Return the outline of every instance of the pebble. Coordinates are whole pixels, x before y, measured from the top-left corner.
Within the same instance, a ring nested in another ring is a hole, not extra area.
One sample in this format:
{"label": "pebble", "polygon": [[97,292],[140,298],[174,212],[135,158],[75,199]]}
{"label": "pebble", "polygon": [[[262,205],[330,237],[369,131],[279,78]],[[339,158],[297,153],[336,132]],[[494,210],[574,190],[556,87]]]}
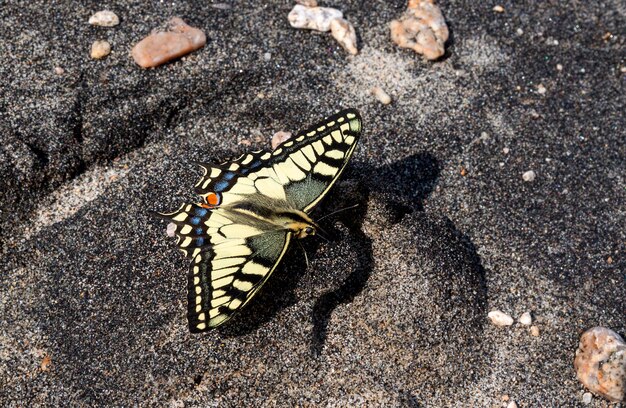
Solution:
{"label": "pebble", "polygon": [[92,45],[90,55],[92,59],[101,59],[107,56],[111,53],[111,44],[104,40],[96,40]]}
{"label": "pebble", "polygon": [[185,55],[202,47],[206,44],[206,36],[200,29],[189,26],[181,18],[175,17],[168,22],[168,27],[167,31],[162,31],[151,34],[143,39],[133,47],[131,53],[135,62],[143,68],[155,67]]}
{"label": "pebble", "polygon": [[504,154],[508,154],[510,151],[511,150],[507,147],[505,147],[504,149],[503,147],[503,152]]}
{"label": "pebble", "polygon": [[559,63],[559,64],[556,65],[556,69],[559,71],[562,71],[563,69],[563,65]]}
{"label": "pebble", "polygon": [[114,27],[120,23],[119,17],[113,12],[109,10],[103,10],[99,11],[89,18],[89,24],[102,27]]}
{"label": "pebble", "polygon": [[54,69],[54,73],[57,75],[61,75],[64,74],[65,70],[61,67],[55,67]]}
{"label": "pebble", "polygon": [[392,41],[402,48],[409,48],[422,55],[429,60],[434,60],[442,56],[445,52],[444,44],[447,40],[449,35],[449,31],[440,9],[434,4],[434,0],[409,0],[408,8],[399,19],[393,20],[390,24],[390,28]]}
{"label": "pebble", "polygon": [[538,93],[543,95],[544,94],[548,91],[547,90],[543,84],[539,84],[537,87],[537,91]]}
{"label": "pebble", "polygon": [[529,171],[524,172],[522,176],[523,181],[527,182],[531,182],[535,180],[536,176],[536,174],[533,170],[529,170]]}
{"label": "pebble", "polygon": [[582,401],[585,404],[590,404],[592,400],[592,394],[588,392],[587,392],[583,394]]}
{"label": "pebble", "polygon": [[492,10],[499,13],[503,13],[505,11],[504,7],[500,5],[495,5],[497,6],[494,6]]}
{"label": "pebble", "polygon": [[263,59],[266,61],[270,61],[271,60],[272,54],[269,52],[265,52],[263,55]]}
{"label": "pebble", "polygon": [[527,325],[527,326],[532,324],[532,317],[530,313],[528,312],[524,312],[520,317],[518,320],[520,324]]}
{"label": "pebble", "polygon": [[390,95],[386,93],[383,89],[377,86],[376,86],[371,89],[371,94],[375,96],[382,104],[386,105],[390,104],[392,100],[391,99]]}
{"label": "pebble", "polygon": [[488,312],[488,317],[494,325],[499,326],[508,326],[512,325],[514,321],[512,317],[509,315],[498,310],[496,310]]}
{"label": "pebble", "polygon": [[534,337],[538,337],[540,334],[539,328],[536,326],[531,326],[530,331],[532,336]]}
{"label": "pebble", "polygon": [[301,4],[296,4],[287,16],[291,26],[295,28],[310,29],[325,32],[331,31],[330,25],[332,21],[339,18],[343,18],[343,13],[337,9],[324,7],[308,7]]}
{"label": "pebble", "polygon": [[507,406],[507,408],[518,408],[518,406],[516,402],[515,401],[511,401]]}
{"label": "pebble", "polygon": [[175,235],[176,228],[177,228],[175,223],[168,223],[166,229],[166,235],[169,237],[174,237]]}
{"label": "pebble", "polygon": [[272,149],[275,150],[278,146],[292,137],[292,133],[283,131],[277,131],[273,136],[271,142]]}
{"label": "pebble", "polygon": [[330,21],[330,26],[331,34],[340,45],[347,51],[351,54],[355,56],[358,52],[357,45],[357,39],[355,30],[351,23],[346,20],[342,18],[337,18]]}
{"label": "pebble", "polygon": [[620,402],[624,400],[626,389],[626,344],[621,336],[606,327],[595,327],[582,334],[574,363],[578,380],[588,389],[595,394],[599,395],[613,402]]}

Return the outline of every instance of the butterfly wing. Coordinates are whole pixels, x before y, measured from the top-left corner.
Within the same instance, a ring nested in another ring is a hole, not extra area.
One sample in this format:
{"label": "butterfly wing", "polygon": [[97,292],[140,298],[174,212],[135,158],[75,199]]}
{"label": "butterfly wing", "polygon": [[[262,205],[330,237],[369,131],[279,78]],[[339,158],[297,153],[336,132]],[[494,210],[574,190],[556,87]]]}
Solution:
{"label": "butterfly wing", "polygon": [[247,195],[258,192],[270,197],[287,201],[292,207],[309,213],[326,194],[338,178],[352,155],[361,132],[361,118],[356,110],[349,109],[340,112],[313,126],[281,144],[272,153],[262,151],[246,154],[233,161],[217,166],[200,164],[206,173],[196,185],[196,191],[211,204],[228,205],[245,199]]}
{"label": "butterfly wing", "polygon": [[272,230],[264,227],[255,220],[221,208],[208,209],[196,204],[185,204],[175,212],[164,216],[174,223],[178,246],[186,256],[192,259],[188,276],[188,321],[191,332],[202,332],[221,325],[229,319],[250,300],[272,273],[288,248],[291,238],[291,233],[285,230]]}

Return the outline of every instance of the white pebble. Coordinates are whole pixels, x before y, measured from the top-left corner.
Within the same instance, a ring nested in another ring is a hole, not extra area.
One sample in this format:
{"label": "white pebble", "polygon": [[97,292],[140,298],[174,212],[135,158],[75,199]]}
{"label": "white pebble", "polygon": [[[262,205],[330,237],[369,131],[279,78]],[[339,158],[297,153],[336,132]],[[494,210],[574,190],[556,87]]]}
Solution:
{"label": "white pebble", "polygon": [[500,5],[495,5],[497,6],[494,6],[492,10],[499,13],[503,13],[505,11],[504,7]]}
{"label": "white pebble", "polygon": [[518,406],[516,402],[515,401],[511,401],[507,406],[507,408],[518,408]]}
{"label": "white pebble", "polygon": [[537,87],[537,91],[538,93],[543,95],[544,94],[548,91],[547,90],[543,84],[539,84]]}
{"label": "white pebble", "polygon": [[111,11],[107,10],[102,10],[104,11],[99,11],[92,15],[88,20],[89,24],[99,26],[107,27],[111,27],[115,26],[119,24],[119,19],[117,15]]}
{"label": "white pebble", "polygon": [[582,398],[582,402],[585,404],[590,404],[592,400],[592,394],[588,392],[587,392],[583,394]]}
{"label": "white pebble", "polygon": [[528,312],[524,312],[519,318],[518,320],[520,324],[527,325],[527,326],[532,324],[532,317],[530,313]]}
{"label": "white pebble", "polygon": [[270,61],[272,56],[270,52],[267,52],[263,54],[263,59],[266,61]]}
{"label": "white pebble", "polygon": [[291,138],[292,134],[289,132],[282,131],[278,131],[273,135],[271,143],[272,149],[275,150],[278,146]]}
{"label": "white pebble", "polygon": [[512,325],[514,321],[512,317],[509,315],[498,310],[495,310],[488,313],[488,317],[494,325],[499,326],[508,326]]}
{"label": "white pebble", "polygon": [[503,152],[504,154],[508,154],[510,151],[511,150],[507,147],[505,147],[504,149],[503,147]]}
{"label": "white pebble", "polygon": [[391,97],[381,88],[377,86],[375,86],[370,91],[382,104],[387,105],[391,103]]}
{"label": "white pebble", "polygon": [[174,223],[168,223],[166,229],[166,233],[168,237],[174,237],[175,235],[176,228],[176,224]]}
{"label": "white pebble", "polygon": [[351,23],[346,20],[342,18],[334,18],[330,23],[331,34],[340,45],[347,51],[352,55],[356,55],[359,52],[356,45],[357,39],[355,30]]}
{"label": "white pebble", "polygon": [[558,71],[562,71],[563,70],[563,66],[562,64],[558,64],[557,63],[556,68]]}
{"label": "white pebble", "polygon": [[517,35],[519,35],[519,36],[523,35],[524,31],[520,28],[519,27],[516,31]]}
{"label": "white pebble", "polygon": [[523,173],[522,177],[523,181],[527,182],[531,182],[535,180],[536,176],[536,173],[532,170],[530,170]]}
{"label": "white pebble", "polygon": [[103,40],[97,40],[92,44],[91,49],[90,55],[92,59],[101,59],[107,56],[111,53],[111,45],[107,41]]}
{"label": "white pebble", "polygon": [[540,335],[540,332],[538,327],[536,326],[531,326],[530,331],[532,336],[537,337]]}
{"label": "white pebble", "polygon": [[292,27],[297,28],[311,29],[324,32],[329,31],[332,20],[339,18],[343,18],[343,13],[337,9],[322,7],[308,7],[298,4],[291,11],[288,16],[288,19]]}
{"label": "white pebble", "polygon": [[54,68],[54,70],[55,74],[60,75],[64,74],[65,70],[61,67],[58,67],[58,66]]}

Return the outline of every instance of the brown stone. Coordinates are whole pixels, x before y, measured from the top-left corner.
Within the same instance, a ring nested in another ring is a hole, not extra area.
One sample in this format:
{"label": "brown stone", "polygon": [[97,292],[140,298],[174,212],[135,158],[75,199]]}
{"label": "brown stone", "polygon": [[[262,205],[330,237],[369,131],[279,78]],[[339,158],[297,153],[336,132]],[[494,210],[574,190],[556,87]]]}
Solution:
{"label": "brown stone", "polygon": [[393,20],[390,24],[391,38],[399,47],[412,49],[417,53],[424,55],[428,60],[434,60],[442,56],[445,52],[444,45],[448,38],[449,32],[441,11],[433,0],[410,0],[406,12],[398,20]]}
{"label": "brown stone", "polygon": [[206,44],[206,36],[201,30],[187,25],[182,19],[175,17],[169,21],[168,31],[155,32],[142,40],[133,47],[132,52],[133,58],[137,64],[144,68],[149,68],[158,66],[170,61],[178,58],[200,48]]}
{"label": "brown stone", "polygon": [[614,402],[624,401],[626,382],[626,343],[618,334],[608,328],[600,327],[594,327],[581,335],[579,347],[576,352],[574,364],[579,381],[592,392]]}

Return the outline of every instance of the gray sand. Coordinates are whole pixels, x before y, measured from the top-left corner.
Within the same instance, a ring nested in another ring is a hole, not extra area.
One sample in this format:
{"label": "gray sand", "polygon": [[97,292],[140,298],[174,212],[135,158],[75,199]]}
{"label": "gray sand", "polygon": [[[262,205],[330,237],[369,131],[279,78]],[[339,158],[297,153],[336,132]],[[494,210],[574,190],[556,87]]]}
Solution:
{"label": "gray sand", "polygon": [[[106,3],[122,20],[115,28],[90,27],[86,20],[100,7],[92,3],[9,2],[0,6],[0,245],[0,406],[60,405],[283,406],[505,406],[512,399],[520,406],[582,406],[583,387],[577,382],[572,362],[580,333],[599,324],[626,335],[625,208],[624,31],[626,11],[621,1],[504,2],[502,15],[491,11],[496,2],[439,2],[452,32],[445,58],[433,63],[390,43],[387,23],[401,14],[406,2],[323,2],[342,9],[359,34],[361,54],[349,57],[329,35],[290,28],[286,18],[291,2],[244,2],[229,9],[181,2]],[[307,239],[303,244],[311,264],[296,244],[260,294],[231,324],[205,335],[190,335],[185,317],[187,263],[165,235],[165,224],[149,215],[148,210],[172,210],[193,197],[192,187],[200,173],[191,161],[219,162],[249,150],[267,148],[273,132],[297,131],[346,106],[360,109],[365,124],[361,143],[343,179],[312,216],[318,217],[357,201],[361,207],[323,220],[331,240]],[[181,60],[146,72],[133,63],[129,51],[133,44],[173,15],[206,32],[207,46]],[[527,326],[495,327],[486,317],[495,308],[516,317],[529,310],[541,335],[534,337]],[[99,62],[88,58],[92,41],[107,38],[114,52]],[[367,92],[377,84],[395,99],[385,107]],[[537,173],[532,183],[521,180],[527,170]],[[589,408],[609,405],[595,397]]]}

